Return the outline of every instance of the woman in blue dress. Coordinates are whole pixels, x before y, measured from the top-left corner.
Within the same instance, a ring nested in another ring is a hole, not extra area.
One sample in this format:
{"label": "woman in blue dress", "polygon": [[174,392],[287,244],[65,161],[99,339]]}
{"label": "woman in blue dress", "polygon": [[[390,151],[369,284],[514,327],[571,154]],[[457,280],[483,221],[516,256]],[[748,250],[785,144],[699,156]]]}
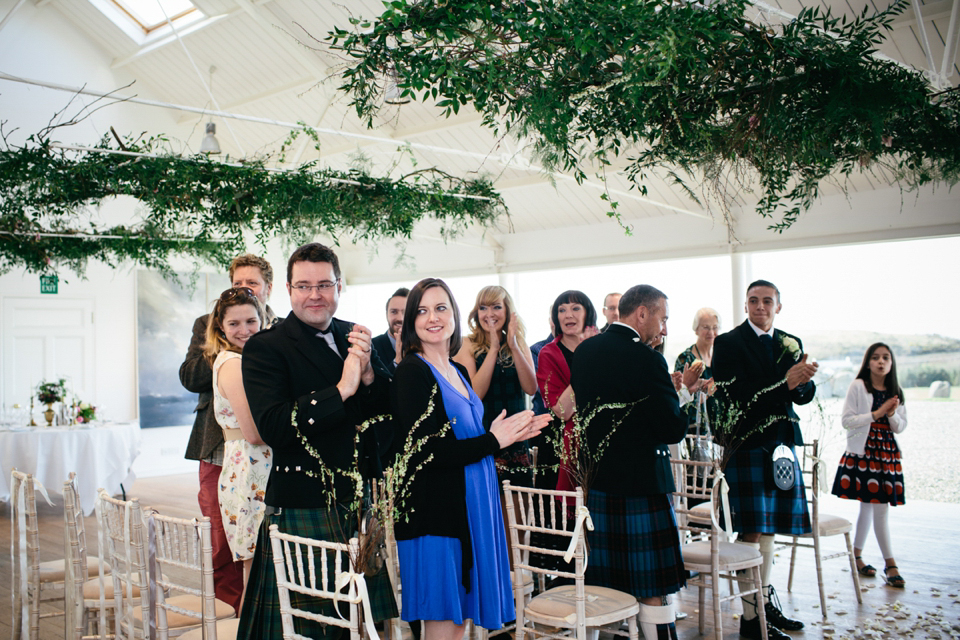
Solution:
{"label": "woman in blue dress", "polygon": [[392,408],[396,426],[391,462],[401,479],[395,500],[395,530],[398,544],[402,597],[402,618],[408,621],[423,620],[425,640],[461,640],[466,619],[490,630],[501,628],[505,622],[516,619],[494,457],[500,449],[537,435],[550,418],[523,411],[506,418],[503,412],[486,432],[483,426],[483,404],[471,388],[466,370],[450,359],[461,347],[460,314],[449,288],[442,280],[430,278],[420,281],[408,295],[400,344],[404,357],[395,373],[392,391]]}

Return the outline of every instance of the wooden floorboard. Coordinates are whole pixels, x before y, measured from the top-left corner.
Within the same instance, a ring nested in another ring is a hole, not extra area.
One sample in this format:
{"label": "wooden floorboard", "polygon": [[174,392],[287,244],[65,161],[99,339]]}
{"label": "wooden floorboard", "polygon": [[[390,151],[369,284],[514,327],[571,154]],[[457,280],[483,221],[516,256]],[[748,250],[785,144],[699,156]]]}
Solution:
{"label": "wooden floorboard", "polygon": [[[855,628],[867,632],[879,625],[887,630],[881,635],[859,637],[960,638],[960,542],[956,536],[960,528],[960,505],[915,501],[891,510],[891,533],[898,563],[908,587],[901,591],[883,585],[882,578],[863,579],[863,605],[856,604],[849,567],[844,559],[828,560],[823,567],[828,601],[828,625],[822,622],[812,551],[800,550],[792,593],[787,591],[789,554],[781,551],[775,564],[773,581],[786,614],[807,621],[806,630],[789,634],[794,638],[853,638]],[[200,516],[196,498],[198,486],[196,474],[137,479],[127,494],[166,514],[184,517]],[[4,521],[0,533],[0,637],[9,637],[11,620],[11,577],[9,505],[0,502],[0,516]],[[63,539],[62,501],[57,497],[55,508],[40,503],[41,561],[62,557]],[[696,590],[688,589],[681,593],[680,608],[690,616],[677,624],[680,640],[700,638],[697,626],[698,608]],[[723,627],[725,640],[738,638],[740,603],[735,601],[724,606]],[[858,503],[825,496],[822,510],[856,520]],[[64,638],[62,619],[49,619],[41,622],[41,640]],[[882,566],[879,550],[871,533],[863,557],[875,566]],[[95,550],[97,543],[95,517],[87,517],[88,545]],[[840,536],[825,541],[825,548],[840,551],[844,546]],[[712,613],[708,604],[707,611],[706,637],[713,637]],[[943,620],[944,631],[937,620]],[[931,626],[921,627],[925,620]]]}

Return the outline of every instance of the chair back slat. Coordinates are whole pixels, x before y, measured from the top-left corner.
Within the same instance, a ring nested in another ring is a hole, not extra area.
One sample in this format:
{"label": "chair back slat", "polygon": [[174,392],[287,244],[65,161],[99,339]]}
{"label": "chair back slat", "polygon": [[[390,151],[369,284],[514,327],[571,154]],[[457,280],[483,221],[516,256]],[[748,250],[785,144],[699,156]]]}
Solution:
{"label": "chair back slat", "polygon": [[[353,537],[347,544],[311,539],[280,532],[276,524],[269,527],[270,542],[274,558],[284,638],[305,639],[296,633],[293,618],[300,618],[349,630],[351,640],[361,640],[361,622],[360,609],[363,602],[357,583],[365,584],[363,573],[353,570],[359,553],[359,541]],[[333,602],[335,607],[346,604],[349,614],[344,618],[308,611],[292,606],[291,592]],[[345,585],[349,585],[346,594],[340,592]]]}
{"label": "chair back slat", "polygon": [[[104,489],[100,489],[96,505],[100,542],[101,555],[106,554],[112,569],[110,576],[113,581],[117,640],[142,639],[151,635],[149,630],[153,622],[153,599],[150,588],[150,580],[146,549],[148,543],[142,511],[138,499],[123,501],[112,498]],[[106,628],[106,620],[101,612],[101,630]],[[139,621],[134,613],[137,608],[141,611]]]}

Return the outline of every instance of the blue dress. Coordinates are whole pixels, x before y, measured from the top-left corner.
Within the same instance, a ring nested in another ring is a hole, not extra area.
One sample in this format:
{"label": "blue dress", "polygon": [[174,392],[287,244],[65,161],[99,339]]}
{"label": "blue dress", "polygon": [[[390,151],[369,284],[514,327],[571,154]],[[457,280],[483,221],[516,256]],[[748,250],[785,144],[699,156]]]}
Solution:
{"label": "blue dress", "polygon": [[[420,620],[451,620],[458,625],[471,618],[476,625],[492,630],[500,629],[504,623],[516,618],[496,470],[492,455],[464,467],[466,494],[467,517],[474,557],[469,579],[469,593],[463,587],[460,542],[456,537],[428,536],[398,541],[399,562],[402,585],[402,618],[407,621]],[[483,404],[464,379],[470,397],[464,397],[428,362],[437,383],[456,439],[462,440],[483,435]]]}

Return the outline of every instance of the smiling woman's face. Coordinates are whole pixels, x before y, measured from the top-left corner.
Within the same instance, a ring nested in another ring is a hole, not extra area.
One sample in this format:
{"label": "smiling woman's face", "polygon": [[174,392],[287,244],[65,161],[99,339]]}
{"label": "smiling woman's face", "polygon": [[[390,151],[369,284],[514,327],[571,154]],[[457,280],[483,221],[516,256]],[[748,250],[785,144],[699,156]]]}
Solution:
{"label": "smiling woman's face", "polygon": [[446,291],[441,287],[435,286],[424,291],[418,308],[414,325],[418,337],[423,345],[432,345],[448,347],[456,325],[453,316],[452,306]]}

